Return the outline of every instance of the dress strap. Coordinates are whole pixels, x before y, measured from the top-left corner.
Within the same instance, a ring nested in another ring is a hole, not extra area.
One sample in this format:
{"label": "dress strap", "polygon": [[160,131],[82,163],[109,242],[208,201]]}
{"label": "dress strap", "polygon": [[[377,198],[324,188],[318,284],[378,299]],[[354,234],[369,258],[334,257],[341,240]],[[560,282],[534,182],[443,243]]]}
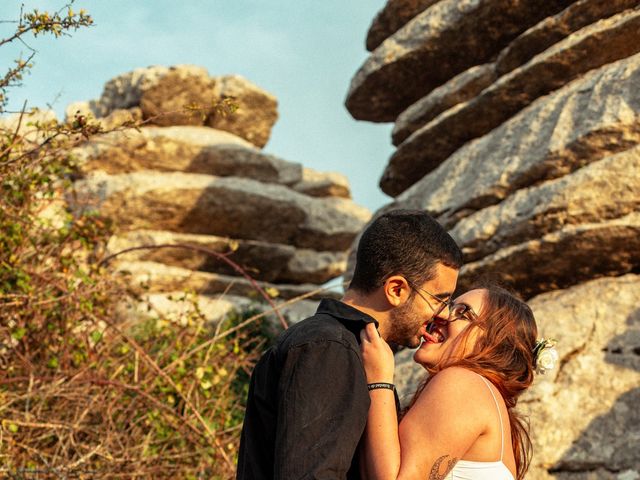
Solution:
{"label": "dress strap", "polygon": [[504,441],[504,433],[502,417],[499,405],[496,397],[487,379],[481,375],[478,374],[483,381],[484,381],[492,395],[498,411],[500,421],[501,439],[501,452],[500,461],[504,460],[503,459]]}

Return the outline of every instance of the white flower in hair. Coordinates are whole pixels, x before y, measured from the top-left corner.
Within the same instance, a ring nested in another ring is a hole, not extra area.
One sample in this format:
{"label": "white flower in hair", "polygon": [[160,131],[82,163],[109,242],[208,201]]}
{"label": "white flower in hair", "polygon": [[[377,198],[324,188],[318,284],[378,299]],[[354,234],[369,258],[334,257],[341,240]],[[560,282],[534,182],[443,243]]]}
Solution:
{"label": "white flower in hair", "polygon": [[535,369],[538,374],[545,374],[546,372],[555,368],[559,360],[559,355],[555,347],[556,341],[552,339],[544,339],[544,338],[537,341],[533,351],[534,355],[534,363]]}

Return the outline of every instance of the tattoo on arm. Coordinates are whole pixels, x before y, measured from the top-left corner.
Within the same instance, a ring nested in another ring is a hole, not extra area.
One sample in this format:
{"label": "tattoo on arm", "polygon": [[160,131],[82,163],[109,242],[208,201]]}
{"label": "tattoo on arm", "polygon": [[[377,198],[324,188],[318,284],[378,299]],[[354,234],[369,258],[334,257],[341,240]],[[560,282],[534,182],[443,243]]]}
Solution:
{"label": "tattoo on arm", "polygon": [[[428,480],[444,480],[447,474],[452,470],[458,459],[454,457],[452,458],[448,455],[444,455],[437,459],[434,464],[431,470]],[[446,459],[447,460],[446,469],[442,472],[440,472],[441,466]]]}

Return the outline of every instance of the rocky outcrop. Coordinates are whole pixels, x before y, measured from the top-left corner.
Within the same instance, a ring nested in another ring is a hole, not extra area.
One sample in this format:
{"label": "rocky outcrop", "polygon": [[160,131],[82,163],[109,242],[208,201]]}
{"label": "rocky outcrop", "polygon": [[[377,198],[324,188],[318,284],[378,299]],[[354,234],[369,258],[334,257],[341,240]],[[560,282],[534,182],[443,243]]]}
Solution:
{"label": "rocky outcrop", "polygon": [[[640,427],[636,405],[640,400],[640,347],[638,305],[640,287],[640,98],[640,0],[576,0],[532,22],[520,21],[521,32],[499,43],[496,36],[479,50],[472,43],[493,33],[475,9],[493,2],[458,2],[459,9],[436,26],[443,32],[452,24],[478,23],[458,32],[457,40],[441,35],[426,20],[446,11],[447,1],[437,2],[386,39],[373,53],[354,78],[347,104],[356,118],[396,122],[392,136],[397,147],[379,185],[396,199],[377,213],[399,208],[419,208],[432,214],[447,228],[463,249],[465,263],[458,280],[459,291],[470,288],[479,279],[493,279],[521,293],[531,304],[543,336],[557,338],[561,357],[559,370],[539,379],[520,401],[520,410],[530,415],[534,454],[529,479],[640,479],[636,432]],[[427,372],[412,362],[412,351],[397,354],[396,382],[401,397],[406,404]],[[435,52],[457,51],[453,61],[437,62]],[[515,13],[496,2],[495,19]],[[451,65],[462,58],[466,64],[459,72]]]}
{"label": "rocky outcrop", "polygon": [[140,108],[145,119],[154,124],[162,126],[183,125],[202,125],[209,114],[210,106],[218,100],[216,95],[215,82],[206,75],[185,75],[179,71],[171,71],[162,77],[152,86],[143,91],[140,98]]}
{"label": "rocky outcrop", "polygon": [[98,170],[112,174],[127,173],[144,170],[192,172],[218,176],[250,178],[261,182],[280,184],[310,196],[350,197],[348,182],[344,176],[336,173],[322,173],[265,153],[246,141],[230,133],[205,127],[183,126],[161,127],[148,127],[138,130],[116,130],[92,139],[72,152],[78,160],[80,171],[87,173]]}
{"label": "rocky outcrop", "polygon": [[67,117],[72,118],[76,113],[89,114],[100,120],[119,110],[139,111],[147,124],[163,126],[188,125],[205,125],[232,133],[261,148],[267,143],[271,130],[277,119],[277,99],[240,76],[210,77],[205,68],[185,65],[170,67],[161,66],[137,69],[114,78],[107,83],[100,99],[73,103],[66,108]]}
{"label": "rocky outcrop", "polygon": [[[397,146],[412,133],[446,110],[473,98],[499,77],[506,74],[524,64],[532,58],[575,32],[597,21],[617,14],[623,11],[640,5],[640,0],[578,0],[556,15],[546,18],[523,33],[500,52],[495,62],[473,67],[450,80],[411,106],[396,119],[392,135],[393,144]],[[385,8],[390,8],[393,2],[389,2]],[[377,23],[375,19],[371,27]]]}
{"label": "rocky outcrop", "polygon": [[268,327],[262,330],[274,336],[278,334],[281,327],[281,320],[278,315],[289,325],[315,314],[318,302],[314,300],[296,300],[292,302],[282,302],[275,308],[265,303],[257,303],[249,298],[235,295],[223,294],[211,296],[192,294],[182,290],[174,292],[158,293],[142,293],[135,297],[131,296],[124,299],[118,305],[116,313],[120,318],[125,318],[134,323],[141,323],[146,321],[159,319],[184,327],[192,318],[205,319],[210,324],[217,324],[241,312],[258,321],[266,317]]}
{"label": "rocky outcrop", "polygon": [[265,146],[270,136],[271,129],[277,120],[277,101],[272,95],[268,94],[242,77],[237,75],[221,77],[219,81],[220,91],[220,98],[228,102],[213,109],[206,120],[206,125],[213,128],[231,132],[260,147]]}
{"label": "rocky outcrop", "polygon": [[367,210],[341,198],[317,198],[304,195],[282,186],[262,183],[251,179],[176,172],[163,173],[145,171],[118,175],[94,174],[75,183],[75,196],[79,205],[90,205],[112,220],[117,229],[128,230],[152,228],[187,233],[219,235],[281,243],[290,243],[299,247],[323,250],[346,250],[363,224],[369,217]]}
{"label": "rocky outcrop", "polygon": [[471,99],[477,95],[495,80],[494,63],[490,63],[473,67],[450,80],[445,84],[435,89],[429,94],[416,102],[399,115],[396,120],[392,134],[393,144],[397,146],[409,136],[442,113],[455,106]]}
{"label": "rocky outcrop", "polygon": [[242,309],[261,310],[273,308],[263,295],[268,294],[276,305],[285,309],[287,321],[292,322],[296,314],[308,316],[320,296],[336,295],[320,286],[341,275],[346,267],[347,249],[371,214],[351,201],[348,182],[342,174],[317,171],[261,151],[277,118],[275,98],[238,76],[210,77],[203,68],[183,67],[155,67],[129,72],[108,82],[100,100],[69,106],[67,115],[94,115],[103,130],[72,150],[77,169],[72,191],[66,197],[72,211],[96,211],[111,224],[114,232],[105,252],[137,297],[123,300],[121,311],[133,321],[142,313],[178,318],[186,305],[176,299],[176,292],[190,292],[194,299],[189,305],[212,321],[229,312],[230,304]]}
{"label": "rocky outcrop", "polygon": [[426,209],[450,227],[459,219],[480,208],[497,203],[518,189],[546,180],[559,177],[610,154],[630,148],[640,142],[640,93],[636,87],[640,79],[640,55],[636,55],[590,73],[548,96],[542,98],[488,134],[464,146],[448,158],[435,170],[426,176],[397,198],[396,206],[407,206]]}
{"label": "rocky outcrop", "polygon": [[460,220],[450,232],[463,251],[467,262],[490,255],[502,247],[537,239],[542,235],[556,231],[565,226],[586,224],[619,218],[640,210],[640,146],[593,163],[573,173],[539,185],[519,190],[499,204],[481,210]]}
{"label": "rocky outcrop", "polygon": [[353,78],[346,101],[347,108],[356,119],[383,122],[392,121],[404,110],[413,103],[454,76],[473,66],[487,62],[512,40],[529,27],[548,16],[558,12],[570,4],[572,0],[550,0],[542,3],[531,0],[442,0],[421,13],[381,44],[373,53]]}
{"label": "rocky outcrop", "polygon": [[640,416],[637,406],[640,396],[640,276],[628,275],[616,278],[605,278],[585,283],[579,286],[538,296],[529,301],[544,337],[557,339],[560,358],[560,368],[538,379],[534,386],[520,402],[530,413],[534,458],[532,471],[527,477],[533,480],[556,478],[635,478],[631,476],[623,477],[623,472],[639,474],[636,435],[640,427]]}
{"label": "rocky outcrop", "polygon": [[383,8],[376,16],[371,26],[367,35],[366,44],[367,50],[372,51],[376,48],[387,38],[397,31],[414,17],[440,0],[388,0],[386,4]]}
{"label": "rocky outcrop", "polygon": [[527,298],[541,293],[571,286],[597,277],[620,275],[640,270],[640,212],[634,212],[622,217],[604,221],[565,226],[534,240],[504,247],[494,253],[474,262],[465,264],[461,270],[458,285],[462,292],[467,289],[479,278],[490,278],[510,286]]}
{"label": "rocky outcrop", "polygon": [[136,291],[143,292],[158,293],[179,291],[196,292],[202,295],[224,294],[229,291],[234,295],[256,299],[261,299],[255,287],[257,285],[275,297],[286,299],[301,297],[316,297],[327,296],[323,289],[313,284],[275,284],[259,281],[253,282],[243,277],[191,270],[152,262],[138,261],[122,261],[118,263],[117,270],[129,283]]}
{"label": "rocky outcrop", "polygon": [[[136,230],[113,236],[106,247],[111,254],[144,246],[155,247],[165,245],[179,245],[183,247],[171,247],[135,250],[127,254],[128,261],[150,261],[192,270],[221,273],[227,275],[237,275],[234,264],[240,267],[256,279],[270,282],[322,284],[341,275],[346,266],[346,251],[317,251],[297,248],[289,244],[272,243],[253,240],[237,240],[226,237],[147,230]],[[225,256],[225,260],[211,254],[211,251]]]}
{"label": "rocky outcrop", "polygon": [[584,28],[537,56],[521,67],[503,76],[472,99],[447,111],[415,132],[401,144],[391,158],[380,183],[382,190],[391,195],[397,195],[435,168],[465,143],[491,131],[537,98],[555,90],[588,71],[630,56],[640,51],[640,10],[629,13],[623,13]]}
{"label": "rocky outcrop", "polygon": [[554,45],[573,33],[601,19],[607,18],[630,8],[638,7],[640,0],[579,0],[555,16],[549,17],[527,30],[512,42],[500,53],[496,61],[495,68],[497,75],[501,76],[522,65],[539,53]]}

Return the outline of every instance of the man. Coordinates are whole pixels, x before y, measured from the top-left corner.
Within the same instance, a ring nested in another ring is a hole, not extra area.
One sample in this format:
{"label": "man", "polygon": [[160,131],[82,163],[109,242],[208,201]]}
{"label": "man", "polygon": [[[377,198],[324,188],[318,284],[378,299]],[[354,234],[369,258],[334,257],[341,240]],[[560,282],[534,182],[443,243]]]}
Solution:
{"label": "man", "polygon": [[252,375],[239,453],[237,479],[332,479],[359,478],[356,450],[365,426],[370,400],[359,348],[359,333],[367,323],[376,322],[380,334],[386,341],[417,348],[424,333],[425,324],[435,316],[447,316],[449,300],[454,291],[462,258],[459,248],[442,227],[424,212],[397,210],[379,216],[363,233],[359,243],[353,279],[342,300],[323,299],[315,315],[287,329],[258,362]]}

